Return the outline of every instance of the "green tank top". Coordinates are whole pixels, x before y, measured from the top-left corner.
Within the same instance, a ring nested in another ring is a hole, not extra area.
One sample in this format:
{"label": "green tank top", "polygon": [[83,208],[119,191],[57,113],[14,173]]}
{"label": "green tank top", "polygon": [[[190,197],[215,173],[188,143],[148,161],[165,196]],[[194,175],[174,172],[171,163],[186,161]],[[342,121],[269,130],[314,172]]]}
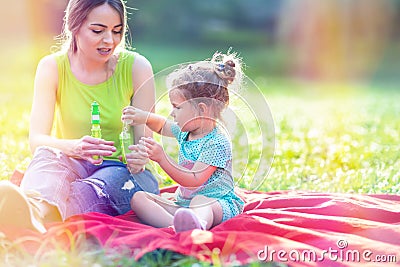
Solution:
{"label": "green tank top", "polygon": [[[121,154],[119,135],[123,126],[121,121],[122,109],[130,104],[133,94],[132,69],[135,53],[128,51],[120,53],[118,61],[114,73],[109,79],[102,83],[95,85],[88,85],[81,82],[73,75],[67,53],[61,53],[55,54],[56,61],[58,66],[59,83],[57,93],[55,112],[55,123],[53,133],[57,138],[68,139],[75,139],[91,134],[91,104],[94,100],[99,104],[100,112],[100,121],[102,138],[109,141],[114,141],[114,145],[118,150],[110,157],[105,157],[105,159],[114,160],[119,160],[118,158]],[[133,132],[131,135],[133,140]]]}

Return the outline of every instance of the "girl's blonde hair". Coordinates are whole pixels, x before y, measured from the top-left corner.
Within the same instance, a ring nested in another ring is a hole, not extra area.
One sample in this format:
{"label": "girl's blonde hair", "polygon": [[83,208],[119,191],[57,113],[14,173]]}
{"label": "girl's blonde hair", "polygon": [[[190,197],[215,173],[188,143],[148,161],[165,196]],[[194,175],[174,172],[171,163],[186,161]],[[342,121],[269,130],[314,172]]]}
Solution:
{"label": "girl's blonde hair", "polygon": [[167,87],[171,90],[177,89],[180,90],[185,99],[196,102],[203,102],[212,108],[214,117],[216,118],[220,118],[222,112],[229,104],[229,89],[230,91],[235,83],[236,88],[240,86],[242,77],[241,62],[239,58],[234,54],[223,54],[216,51],[211,60],[206,60],[183,66],[168,75],[167,80]]}

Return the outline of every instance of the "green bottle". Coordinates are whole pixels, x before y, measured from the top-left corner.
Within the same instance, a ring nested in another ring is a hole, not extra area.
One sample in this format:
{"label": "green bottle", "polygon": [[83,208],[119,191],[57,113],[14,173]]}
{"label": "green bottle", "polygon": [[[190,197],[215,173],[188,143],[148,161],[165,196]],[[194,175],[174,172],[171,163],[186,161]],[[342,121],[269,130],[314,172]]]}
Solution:
{"label": "green bottle", "polygon": [[[99,104],[95,101],[93,101],[91,105],[91,136],[95,138],[101,138],[100,116],[100,113]],[[92,158],[96,160],[100,158],[100,156],[96,155]],[[100,165],[102,163],[100,163],[96,165]]]}
{"label": "green bottle", "polygon": [[122,161],[125,165],[127,163],[126,158],[126,154],[128,154],[130,152],[129,147],[131,144],[131,135],[129,131],[130,128],[128,123],[125,121],[124,120],[123,129],[119,136],[120,145],[121,147],[122,157]]}

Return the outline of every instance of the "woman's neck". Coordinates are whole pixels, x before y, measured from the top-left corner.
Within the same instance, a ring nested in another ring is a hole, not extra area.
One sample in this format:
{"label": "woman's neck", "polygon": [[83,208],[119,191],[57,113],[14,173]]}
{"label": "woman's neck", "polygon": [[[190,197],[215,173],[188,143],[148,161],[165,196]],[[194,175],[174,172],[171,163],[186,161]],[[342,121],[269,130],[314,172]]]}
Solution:
{"label": "woman's neck", "polygon": [[91,60],[79,53],[79,51],[75,53],[68,53],[69,60],[72,73],[73,73],[78,80],[84,83],[93,85],[101,83],[107,80],[114,72],[116,65],[116,61],[117,61],[115,56],[111,57],[108,61],[104,62],[95,61]]}
{"label": "woman's neck", "polygon": [[102,62],[91,60],[83,55],[78,51],[74,53],[70,52],[68,54],[71,66],[80,72],[90,73],[94,72],[98,72],[105,71],[107,67],[108,63],[106,62]]}

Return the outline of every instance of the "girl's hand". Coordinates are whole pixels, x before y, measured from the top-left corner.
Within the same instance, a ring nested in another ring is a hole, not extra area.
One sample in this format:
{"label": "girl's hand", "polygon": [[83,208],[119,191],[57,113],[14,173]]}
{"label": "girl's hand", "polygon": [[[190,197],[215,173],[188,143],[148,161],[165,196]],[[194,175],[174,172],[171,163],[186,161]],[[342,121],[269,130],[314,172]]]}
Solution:
{"label": "girl's hand", "polygon": [[[88,136],[85,136],[80,139],[76,140],[74,145],[72,147],[71,152],[69,156],[83,159],[88,161],[94,164],[100,164],[102,161],[102,157],[106,156],[110,156],[117,150],[114,146],[114,142]],[[93,159],[93,156],[99,156],[99,159]]]}
{"label": "girl's hand", "polygon": [[150,159],[158,163],[163,159],[165,158],[165,153],[161,145],[156,142],[155,140],[150,137],[142,137],[140,141],[146,147],[148,156]]}
{"label": "girl's hand", "polygon": [[138,173],[144,170],[145,166],[149,161],[149,158],[145,147],[141,144],[137,144],[139,145],[133,145],[129,146],[129,150],[131,150],[131,152],[126,155],[127,165],[127,167],[132,174],[137,173]]}
{"label": "girl's hand", "polygon": [[126,121],[132,126],[140,124],[146,124],[149,114],[149,112],[136,108],[132,106],[128,106],[124,108],[122,112],[121,121]]}

